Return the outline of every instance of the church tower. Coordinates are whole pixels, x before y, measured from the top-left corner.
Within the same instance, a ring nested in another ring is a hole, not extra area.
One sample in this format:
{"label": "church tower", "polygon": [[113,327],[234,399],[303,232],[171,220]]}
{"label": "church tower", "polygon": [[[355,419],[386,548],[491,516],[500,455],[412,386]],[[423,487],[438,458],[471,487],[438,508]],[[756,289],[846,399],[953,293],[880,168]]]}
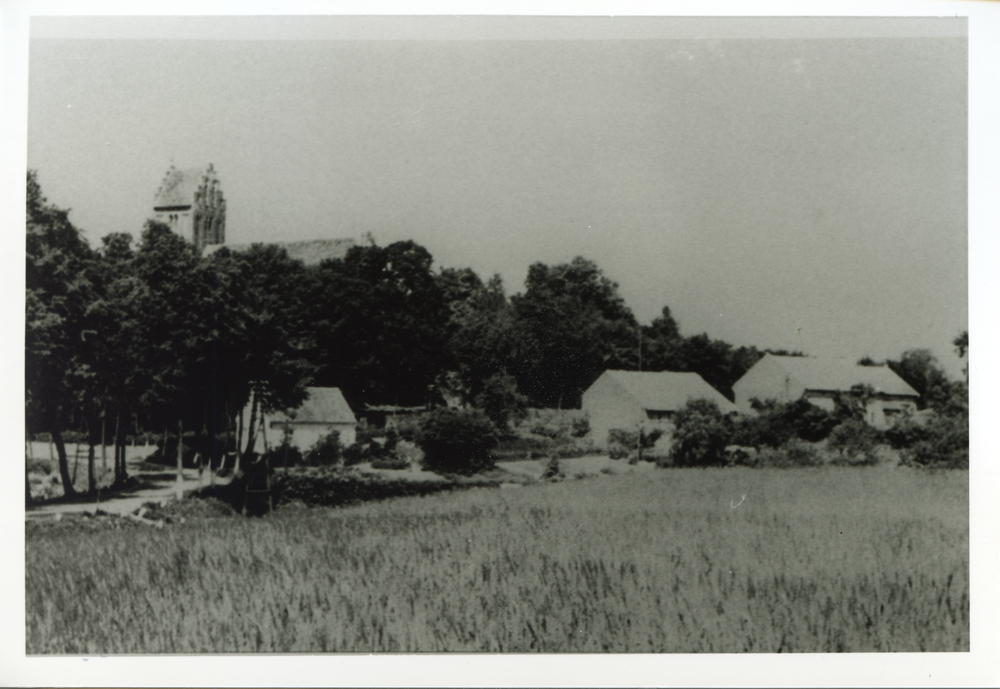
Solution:
{"label": "church tower", "polygon": [[225,244],[225,202],[214,167],[210,162],[207,168],[176,169],[172,164],[155,196],[153,207],[155,219],[167,225],[175,232],[188,239],[201,251],[206,245]]}

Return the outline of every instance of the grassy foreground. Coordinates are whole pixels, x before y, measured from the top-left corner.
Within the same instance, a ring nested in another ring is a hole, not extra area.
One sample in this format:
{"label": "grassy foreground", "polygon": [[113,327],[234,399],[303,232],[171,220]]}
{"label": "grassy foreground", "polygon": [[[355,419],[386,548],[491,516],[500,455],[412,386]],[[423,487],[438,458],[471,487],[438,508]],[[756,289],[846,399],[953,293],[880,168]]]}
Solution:
{"label": "grassy foreground", "polygon": [[154,530],[143,527],[95,532],[61,529],[29,531],[26,546],[27,653],[86,654],[209,652],[403,652],[407,651],[690,652],[969,651],[968,472],[831,468],[815,470],[668,470],[507,490],[479,489],[337,509],[286,509],[264,519],[207,518]]}

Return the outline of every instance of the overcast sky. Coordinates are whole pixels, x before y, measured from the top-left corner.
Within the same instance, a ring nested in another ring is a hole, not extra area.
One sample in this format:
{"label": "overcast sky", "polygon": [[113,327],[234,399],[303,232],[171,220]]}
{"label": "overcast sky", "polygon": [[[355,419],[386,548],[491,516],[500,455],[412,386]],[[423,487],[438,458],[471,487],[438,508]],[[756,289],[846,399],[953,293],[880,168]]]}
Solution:
{"label": "overcast sky", "polygon": [[484,278],[500,272],[510,294],[520,291],[530,262],[565,262],[580,254],[597,262],[644,323],[668,304],[686,335],[704,332],[737,345],[799,349],[818,356],[897,358],[906,348],[929,347],[956,377],[962,368],[949,342],[968,325],[967,216],[967,53],[964,20],[477,19],[135,20],[33,20],[29,62],[28,160],[51,203],[72,208],[71,219],[96,246],[107,232],[140,232],[166,168],[215,164],[228,204],[228,242],[373,236],[381,244],[409,238],[429,248],[439,267],[472,267]]}

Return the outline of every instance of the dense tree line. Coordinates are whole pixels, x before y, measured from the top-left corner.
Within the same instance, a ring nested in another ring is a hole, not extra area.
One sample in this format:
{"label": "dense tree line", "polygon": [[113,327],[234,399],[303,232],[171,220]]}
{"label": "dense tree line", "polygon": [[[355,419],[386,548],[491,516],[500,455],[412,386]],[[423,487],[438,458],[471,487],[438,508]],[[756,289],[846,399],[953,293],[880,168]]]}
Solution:
{"label": "dense tree line", "polygon": [[[640,325],[611,280],[592,262],[581,257],[562,265],[533,264],[521,292],[508,297],[499,275],[484,281],[471,269],[436,269],[429,251],[412,241],[353,246],[343,258],[308,267],[275,245],[258,245],[237,254],[224,248],[207,257],[162,224],[148,221],[135,247],[131,235],[111,234],[94,250],[68,220],[68,212],[47,203],[32,172],[27,185],[26,401],[28,433],[51,432],[67,490],[72,490],[61,433],[67,429],[87,431],[91,443],[90,474],[93,478],[93,446],[107,436],[114,443],[116,479],[125,480],[124,447],[126,434],[139,429],[166,435],[195,431],[202,455],[218,460],[225,435],[246,426],[251,439],[261,413],[297,406],[304,399],[306,385],[339,386],[354,409],[363,404],[425,405],[437,403],[442,390],[503,419],[525,406],[577,407],[583,391],[607,368],[694,371],[731,399],[731,387],[765,352],[753,347],[736,347],[703,334],[684,336],[667,306],[651,324]],[[917,354],[906,354],[897,369],[909,382],[920,368]],[[936,377],[917,390],[934,391]],[[249,405],[248,419],[239,412]]]}

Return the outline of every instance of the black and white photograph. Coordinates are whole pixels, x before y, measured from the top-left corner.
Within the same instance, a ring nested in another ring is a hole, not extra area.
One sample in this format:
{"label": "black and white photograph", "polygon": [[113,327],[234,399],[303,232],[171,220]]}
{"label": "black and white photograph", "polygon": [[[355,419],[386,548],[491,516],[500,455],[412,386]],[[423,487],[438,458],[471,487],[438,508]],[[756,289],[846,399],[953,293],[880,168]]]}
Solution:
{"label": "black and white photograph", "polygon": [[992,457],[970,439],[970,210],[970,27],[969,16],[666,16],[506,15],[76,16],[32,15],[27,37],[25,197],[23,362],[24,481],[24,655],[26,659],[357,654],[641,654],[648,659],[719,654],[919,654],[966,658],[978,644],[972,620],[989,595],[970,571],[970,491]]}

